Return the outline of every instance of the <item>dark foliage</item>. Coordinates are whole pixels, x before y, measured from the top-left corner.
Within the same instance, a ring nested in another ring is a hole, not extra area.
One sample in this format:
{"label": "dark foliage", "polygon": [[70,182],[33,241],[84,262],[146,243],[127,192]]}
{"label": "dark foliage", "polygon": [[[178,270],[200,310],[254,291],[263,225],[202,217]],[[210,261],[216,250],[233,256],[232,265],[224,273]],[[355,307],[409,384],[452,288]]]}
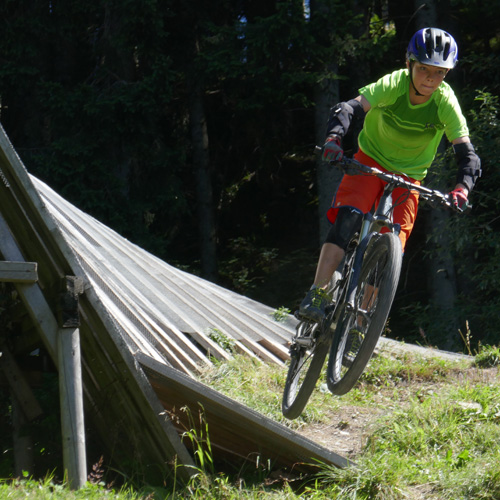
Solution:
{"label": "dark foliage", "polygon": [[[29,171],[46,182],[67,199],[133,241],[166,260],[199,273],[200,250],[192,141],[189,126],[190,89],[194,80],[201,85],[208,132],[210,163],[221,283],[277,306],[293,307],[311,278],[309,271],[317,260],[317,191],[313,150],[315,143],[314,117],[316,84],[324,78],[337,78],[342,100],[354,97],[359,87],[402,65],[408,38],[417,29],[414,2],[312,0],[304,13],[304,1],[227,1],[199,2],[104,0],[81,2],[7,0],[0,5],[2,36],[0,40],[0,90],[2,123]],[[495,146],[498,142],[497,123],[500,40],[497,24],[499,5],[493,0],[451,0],[434,4],[439,25],[455,34],[460,47],[460,65],[449,78],[469,116],[473,138],[484,161],[485,180],[477,186],[472,215],[464,220],[453,219],[454,251],[461,295],[460,320],[469,319],[484,339],[496,340],[497,300],[497,267]],[[428,233],[418,226],[407,256],[406,286],[411,290],[397,306],[393,323],[413,332],[436,323],[439,315],[428,302],[425,282],[410,269],[422,269]],[[334,62],[338,73],[325,75],[325,67]]]}

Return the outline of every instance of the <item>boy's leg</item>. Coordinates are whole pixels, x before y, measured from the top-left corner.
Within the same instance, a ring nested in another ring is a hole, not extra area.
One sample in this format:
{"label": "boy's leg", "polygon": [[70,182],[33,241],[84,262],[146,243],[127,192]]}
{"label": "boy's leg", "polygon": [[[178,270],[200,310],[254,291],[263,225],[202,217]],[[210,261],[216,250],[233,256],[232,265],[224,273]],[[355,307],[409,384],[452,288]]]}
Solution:
{"label": "boy's leg", "polygon": [[333,243],[325,242],[322,247],[319,258],[314,281],[314,285],[321,288],[325,288],[331,279],[334,272],[340,264],[344,256],[345,252],[341,247]]}
{"label": "boy's leg", "polygon": [[348,244],[353,235],[358,231],[361,225],[363,214],[368,212],[383,188],[382,181],[374,176],[354,176],[344,175],[336,193],[332,206],[329,210],[327,215],[332,225],[321,251],[314,282],[300,306],[299,311],[302,316],[313,321],[320,321],[324,318],[326,305],[331,301],[325,290],[334,272],[341,262]]}
{"label": "boy's leg", "polygon": [[401,204],[394,207],[393,216],[394,222],[400,224],[401,228],[401,231],[399,235],[402,245],[402,249],[404,253],[406,243],[412,231],[418,211],[418,198],[419,200],[418,192],[412,190],[408,196],[406,188],[396,188],[393,193],[393,200],[397,200],[401,196],[407,196],[407,199]]}
{"label": "boy's leg", "polygon": [[362,221],[363,215],[359,210],[349,207],[342,207],[338,210],[338,214],[334,224],[330,229],[325,242],[322,247],[316,271],[315,279],[313,285],[300,305],[299,311],[302,316],[313,321],[320,321],[324,318],[326,306],[330,303],[331,299],[326,292],[326,288],[331,279],[334,272],[340,264],[345,254],[345,250],[354,234],[360,229]]}

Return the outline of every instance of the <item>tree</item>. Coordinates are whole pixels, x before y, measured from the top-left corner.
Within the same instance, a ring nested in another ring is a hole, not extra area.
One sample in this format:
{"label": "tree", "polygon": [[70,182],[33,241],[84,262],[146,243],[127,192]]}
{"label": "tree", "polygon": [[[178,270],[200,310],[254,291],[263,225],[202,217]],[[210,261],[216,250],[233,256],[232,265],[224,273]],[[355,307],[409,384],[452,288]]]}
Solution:
{"label": "tree", "polygon": [[[338,61],[333,51],[324,50],[326,57],[320,57],[320,66],[316,70],[318,75],[315,90],[315,119],[314,124],[316,145],[322,146],[325,140],[326,125],[331,108],[339,101]],[[322,161],[320,154],[316,154],[317,183],[318,189],[319,244],[323,243],[329,229],[329,223],[325,215],[331,204],[332,197],[341,179],[341,172],[333,171],[329,165]],[[331,2],[319,0],[311,0],[310,5],[310,19],[311,27],[316,33],[316,43],[321,45],[325,48],[332,45],[337,28],[336,23],[328,23],[328,19],[334,16],[335,9]]]}
{"label": "tree", "polygon": [[[0,39],[0,86],[2,123],[30,172],[43,179],[77,206],[163,259],[209,277],[245,293],[258,281],[271,283],[285,261],[294,270],[286,277],[291,281],[267,294],[279,305],[288,291],[304,286],[293,282],[306,264],[290,261],[296,250],[321,243],[328,227],[325,216],[336,185],[335,171],[313,159],[314,145],[322,145],[330,106],[356,96],[360,87],[403,65],[407,41],[419,25],[436,22],[456,36],[460,47],[459,64],[449,77],[464,110],[471,109],[471,134],[482,159],[485,176],[473,194],[473,218],[451,217],[442,231],[452,235],[445,254],[432,257],[436,266],[456,267],[457,297],[447,292],[448,312],[493,339],[498,315],[496,260],[498,256],[495,153],[498,143],[495,95],[499,92],[500,44],[496,21],[500,6],[495,0],[454,0],[422,3],[411,0],[309,0],[252,0],[179,3],[168,0],[73,2],[5,1],[0,6],[4,37]],[[421,306],[408,294],[400,294],[391,322],[405,307],[430,311],[430,289],[420,287]],[[436,325],[443,314],[443,292],[439,292],[434,270],[426,272],[433,286],[435,310],[425,324]],[[422,228],[410,240],[405,261],[421,259],[419,249],[430,234]],[[344,142],[348,155],[357,147],[355,133]],[[424,281],[421,265],[409,289]],[[432,6],[435,17],[422,18]]]}
{"label": "tree", "polygon": [[[449,222],[450,213],[440,209],[425,212],[427,232],[431,237],[431,244],[434,250],[432,258],[427,261],[428,269],[427,273],[430,296],[430,303],[440,318],[439,325],[441,329],[441,344],[445,349],[450,349],[456,344],[460,323],[454,309],[457,301],[457,290],[453,254],[449,251],[451,244],[450,234],[446,229]],[[420,0],[415,0],[416,17],[416,30],[429,26],[439,26],[434,2],[424,2]],[[437,176],[433,175],[433,168],[428,177],[428,182],[432,185],[446,190],[452,188],[455,181],[454,177],[438,184],[434,182]],[[447,145],[445,138],[441,146],[441,154]]]}

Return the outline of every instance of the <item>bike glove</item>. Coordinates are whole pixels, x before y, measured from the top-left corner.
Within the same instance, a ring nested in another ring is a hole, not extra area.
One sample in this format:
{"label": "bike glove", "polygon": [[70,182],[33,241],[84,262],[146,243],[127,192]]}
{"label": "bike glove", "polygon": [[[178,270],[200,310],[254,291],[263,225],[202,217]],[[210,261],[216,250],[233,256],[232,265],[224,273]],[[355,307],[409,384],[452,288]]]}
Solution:
{"label": "bike glove", "polygon": [[344,152],[341,146],[341,143],[339,138],[335,136],[331,136],[327,138],[327,139],[324,145],[323,152],[323,158],[322,156],[323,161],[328,161],[330,162],[335,161],[339,161],[343,158]]}
{"label": "bike glove", "polygon": [[458,187],[449,193],[453,204],[457,207],[461,209],[465,208],[467,206],[468,202],[468,194],[466,190],[464,188]]}

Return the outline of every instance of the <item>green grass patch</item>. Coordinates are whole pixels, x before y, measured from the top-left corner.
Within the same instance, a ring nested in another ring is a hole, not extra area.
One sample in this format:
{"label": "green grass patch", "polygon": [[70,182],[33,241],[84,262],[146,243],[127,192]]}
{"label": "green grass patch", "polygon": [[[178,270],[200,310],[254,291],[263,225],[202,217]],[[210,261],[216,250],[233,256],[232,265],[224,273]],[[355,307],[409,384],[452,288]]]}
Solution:
{"label": "green grass patch", "polygon": [[24,500],[28,498],[35,500],[54,500],[58,499],[67,500],[100,500],[104,499],[123,500],[140,500],[148,498],[153,500],[154,496],[151,492],[145,493],[141,493],[128,487],[117,490],[113,490],[105,487],[104,485],[87,483],[83,488],[74,491],[69,489],[67,485],[54,482],[52,477],[49,476],[43,480],[23,479],[8,480],[0,479],[0,498],[12,500]]}
{"label": "green grass patch", "polygon": [[[343,469],[322,465],[318,474],[307,478],[284,478],[264,464],[256,470],[242,470],[230,473],[214,469],[209,445],[203,447],[203,460],[198,461],[198,472],[186,486],[167,484],[162,487],[142,487],[114,490],[103,485],[91,485],[75,493],[60,485],[26,480],[0,482],[0,498],[69,499],[113,498],[119,500],[163,500],[176,498],[257,499],[325,499],[392,500],[425,498],[429,500],[491,500],[500,498],[500,413],[499,368],[489,361],[484,363],[488,370],[481,370],[482,361],[449,361],[406,354],[392,357],[375,356],[357,386],[345,396],[335,397],[321,387],[325,380],[320,380],[303,415],[294,421],[288,421],[281,415],[281,398],[286,376],[286,368],[263,363],[256,359],[238,356],[227,362],[216,362],[200,376],[200,380],[214,389],[299,432],[309,424],[328,427],[340,426],[342,417],[362,407],[374,415],[365,430],[363,450],[352,458],[356,465]],[[193,439],[209,443],[210,431],[208,427]],[[494,359],[495,351],[488,350],[488,360]]]}
{"label": "green grass patch", "polygon": [[[274,420],[288,425],[296,429],[307,423],[324,421],[333,406],[339,405],[326,390],[316,390],[311,398],[310,403],[300,418],[294,421],[290,421],[284,418],[281,411],[281,403],[282,393],[286,378],[287,372],[286,368],[264,363],[256,358],[250,358],[246,356],[235,356],[232,360],[221,362],[215,361],[212,367],[206,370],[200,377],[200,381],[208,385],[231,398],[253,409]],[[318,381],[318,387],[322,386],[322,381]]]}
{"label": "green grass patch", "polygon": [[295,429],[313,422],[334,425],[336,410],[362,406],[371,407],[383,415],[374,424],[362,453],[355,457],[356,466],[343,470],[325,466],[318,475],[302,488],[300,493],[306,498],[400,499],[416,497],[424,492],[426,498],[443,500],[500,498],[500,454],[497,444],[500,440],[500,392],[495,381],[491,382],[472,372],[479,363],[466,359],[456,361],[423,357],[411,353],[392,357],[377,356],[372,359],[356,388],[340,399],[318,389],[325,380],[320,380],[303,416],[291,423],[280,415],[281,394],[286,374],[286,369],[260,363],[256,360],[238,359],[215,366],[202,377],[204,382],[247,405]]}
{"label": "green grass patch", "polygon": [[500,347],[485,345],[487,346],[480,346],[478,351],[474,358],[474,362],[477,367],[484,368],[495,367],[500,365]]}
{"label": "green grass patch", "polygon": [[373,389],[377,389],[383,386],[394,386],[403,383],[407,384],[416,383],[433,383],[442,381],[449,377],[451,373],[456,373],[462,371],[470,366],[470,361],[466,360],[460,360],[454,361],[433,357],[424,357],[410,353],[396,356],[384,356],[378,355],[373,357],[370,362],[367,369],[360,379],[360,385],[368,390]]}
{"label": "green grass patch", "polygon": [[[390,475],[397,483],[406,485],[431,484],[435,492],[440,492],[435,498],[446,499],[471,498],[499,498],[500,485],[493,487],[493,478],[498,478],[500,473],[500,453],[497,446],[500,441],[500,393],[494,385],[475,384],[467,385],[443,387],[439,393],[434,393],[425,398],[414,398],[408,407],[396,410],[382,419],[377,430],[371,435],[360,462],[364,463],[377,461],[383,458]],[[494,496],[475,496],[470,492],[472,482],[481,494]]]}

